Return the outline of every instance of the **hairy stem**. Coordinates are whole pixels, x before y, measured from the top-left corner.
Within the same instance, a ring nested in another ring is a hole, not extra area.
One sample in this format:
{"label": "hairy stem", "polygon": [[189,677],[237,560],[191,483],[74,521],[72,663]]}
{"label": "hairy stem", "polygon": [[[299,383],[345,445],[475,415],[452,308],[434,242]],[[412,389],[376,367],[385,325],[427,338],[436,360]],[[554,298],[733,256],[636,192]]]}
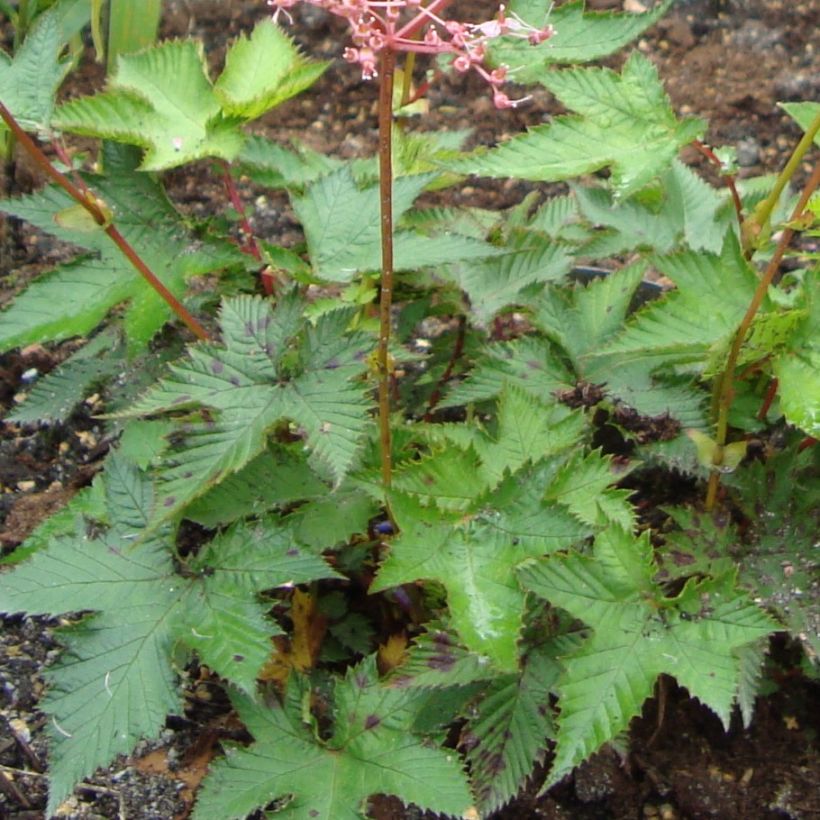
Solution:
{"label": "hairy stem", "polygon": [[395,54],[389,47],[381,51],[379,103],[378,113],[379,121],[379,159],[380,215],[382,267],[381,273],[379,318],[380,322],[377,355],[378,388],[382,483],[385,490],[390,488],[392,481],[392,439],[390,423],[390,389],[391,367],[389,352],[393,282],[392,137],[392,103],[394,79]]}
{"label": "hairy stem", "polygon": [[205,340],[209,338],[205,329],[187,310],[150,269],[104,213],[95,197],[86,195],[67,177],[56,169],[40,148],[22,128],[8,109],[0,101],[0,116],[15,136],[18,143],[31,157],[42,171],[88,212],[94,220],[105,232],[148,283],[166,302],[173,311],[198,339]]}
{"label": "hairy stem", "polygon": [[[751,301],[734,337],[727,359],[726,365],[718,383],[717,396],[717,417],[716,442],[720,449],[725,445],[728,428],[728,418],[734,396],[734,373],[742,345],[778,269],[783,256],[794,234],[794,229],[788,228],[783,231],[772,256],[759,282]],[[801,215],[813,193],[820,183],[820,163],[818,163],[804,188],[791,216],[791,222]],[[713,510],[721,477],[718,471],[713,471],[710,477],[707,493],[706,504],[707,511]]]}

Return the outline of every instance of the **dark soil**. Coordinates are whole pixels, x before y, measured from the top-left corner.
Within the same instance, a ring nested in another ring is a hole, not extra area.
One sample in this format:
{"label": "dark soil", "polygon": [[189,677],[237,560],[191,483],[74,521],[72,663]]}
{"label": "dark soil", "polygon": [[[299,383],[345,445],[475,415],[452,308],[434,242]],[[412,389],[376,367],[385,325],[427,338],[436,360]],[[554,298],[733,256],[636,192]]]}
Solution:
{"label": "dark soil", "polygon": [[[498,816],[506,818],[633,818],[749,820],[820,818],[817,685],[791,670],[788,647],[775,646],[771,694],[759,699],[751,727],[745,729],[738,719],[727,734],[711,713],[669,682],[632,725],[629,753],[622,759],[613,751],[603,751],[545,796],[537,797],[538,783]],[[742,177],[778,170],[799,136],[798,128],[776,107],[776,101],[817,99],[820,94],[820,7],[815,0],[680,0],[673,12],[636,45],[656,63],[677,111],[708,118],[711,144],[737,144]],[[61,809],[61,818],[182,818],[190,808],[196,786],[221,739],[238,736],[213,681],[193,675],[187,715],[170,719],[162,737],[88,781]],[[91,478],[108,445],[102,425],[94,416],[96,398],[91,396],[65,425],[34,427],[0,422],[0,549],[8,552]],[[47,774],[44,718],[36,707],[43,688],[42,671],[59,652],[49,619],[6,618],[0,638],[0,817],[27,820],[43,819]],[[296,137],[314,148],[348,158],[371,153],[375,146],[374,89],[339,59],[315,87],[257,124],[255,129],[284,142]],[[561,111],[546,91],[536,91],[531,105],[513,112],[496,112],[480,83],[445,80],[430,91],[431,109],[418,128],[474,129],[470,144],[492,144]],[[168,4],[164,35],[202,37],[214,67],[219,67],[227,43],[266,14],[263,0],[177,0]],[[10,226],[0,242],[0,307],[33,276],[66,253],[57,243],[24,227]],[[38,346],[0,356],[0,415],[26,390],[25,373],[46,373],[70,353],[70,344],[48,349]],[[300,237],[285,196],[246,184],[241,186],[254,228],[266,238],[286,246]],[[212,215],[225,206],[220,182],[205,163],[169,174],[170,194],[192,216]],[[345,31],[337,22],[311,8],[297,10],[292,32],[312,56],[338,58]],[[537,186],[514,182],[472,181],[447,195],[447,203],[500,207],[512,205]],[[68,82],[67,94],[85,93],[102,84],[102,71],[89,60]],[[374,817],[401,820],[426,816],[379,797],[372,805]],[[0,177],[5,189],[26,190],[38,181],[23,162],[12,179]],[[485,19],[496,5],[487,0],[463,0],[465,19]],[[622,8],[623,0],[587,0],[590,8]],[[686,159],[699,166],[704,160],[694,153]]]}

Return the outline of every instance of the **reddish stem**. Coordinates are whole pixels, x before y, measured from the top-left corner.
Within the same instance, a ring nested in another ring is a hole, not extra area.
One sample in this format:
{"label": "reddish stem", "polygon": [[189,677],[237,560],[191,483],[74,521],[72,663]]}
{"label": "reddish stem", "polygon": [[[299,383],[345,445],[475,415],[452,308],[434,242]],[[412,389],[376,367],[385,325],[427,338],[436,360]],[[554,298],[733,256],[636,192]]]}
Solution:
{"label": "reddish stem", "polygon": [[460,316],[456,339],[453,348],[452,353],[444,372],[432,392],[428,401],[428,405],[424,417],[424,421],[429,422],[432,420],[433,413],[441,398],[444,386],[447,384],[452,375],[456,363],[460,358],[463,351],[466,335],[466,320],[464,316]]}
{"label": "reddish stem", "polygon": [[758,412],[757,417],[758,420],[763,421],[766,417],[772,404],[777,392],[779,381],[774,377],[769,384],[762,404]]}
{"label": "reddish stem", "polygon": [[18,142],[29,154],[42,171],[90,214],[96,223],[101,227],[149,284],[166,302],[173,311],[199,340],[207,340],[209,336],[204,328],[187,310],[148,267],[114,225],[109,223],[109,218],[97,203],[97,199],[87,191],[83,192],[63,174],[55,168],[40,148],[21,127],[8,109],[0,101],[0,116],[13,133]]}
{"label": "reddish stem", "polygon": [[[743,223],[742,203],[736,185],[736,175],[732,174],[722,174],[727,186],[730,191],[739,224]],[[693,140],[694,147],[710,161],[719,168],[723,168],[723,163],[711,149],[699,140]]]}
{"label": "reddish stem", "polygon": [[382,482],[385,490],[389,490],[392,482],[392,438],[390,424],[390,382],[391,368],[389,358],[389,349],[393,284],[393,220],[392,197],[392,104],[395,62],[395,53],[389,48],[384,48],[381,53],[380,66],[379,117],[379,169],[382,266],[380,284],[380,302],[379,311],[380,325],[377,352],[378,392]]}

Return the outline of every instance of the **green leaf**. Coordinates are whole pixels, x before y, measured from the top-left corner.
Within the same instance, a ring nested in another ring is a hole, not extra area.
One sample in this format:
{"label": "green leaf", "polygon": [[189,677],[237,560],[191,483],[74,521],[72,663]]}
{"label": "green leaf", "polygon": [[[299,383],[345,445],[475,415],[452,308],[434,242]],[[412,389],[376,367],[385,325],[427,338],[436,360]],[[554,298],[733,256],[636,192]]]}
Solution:
{"label": "green leaf", "polygon": [[473,747],[467,755],[478,803],[483,816],[489,816],[510,801],[524,785],[553,732],[550,705],[551,689],[555,686],[560,670],[556,657],[556,645],[548,645],[534,650],[527,656],[521,673],[497,681],[476,707],[475,716],[470,718],[462,732],[462,744],[466,741]]}
{"label": "green leaf", "polygon": [[81,528],[73,537],[59,537],[6,577],[0,593],[0,611],[56,614],[93,609],[99,614],[61,632],[68,651],[48,673],[50,685],[42,707],[50,717],[51,744],[49,805],[47,812],[50,816],[77,782],[119,754],[130,752],[139,737],[157,737],[168,712],[181,712],[182,704],[169,656],[174,639],[175,619],[183,585],[175,584],[171,554],[165,542],[168,533],[135,549],[131,542],[135,534],[130,527],[146,520],[152,503],[150,489],[127,464],[113,460],[105,470],[109,519],[118,523],[95,539],[88,539]]}
{"label": "green leaf", "polygon": [[486,657],[501,671],[514,671],[518,663],[517,641],[522,624],[524,597],[515,580],[514,569],[527,559],[567,546],[588,532],[556,505],[542,504],[538,495],[522,493],[521,488],[529,485],[512,481],[499,489],[495,497],[483,498],[472,515],[424,507],[419,500],[398,492],[391,498],[391,510],[401,533],[391,542],[389,554],[382,564],[370,591],[374,592],[422,579],[439,581],[445,588],[452,623],[468,650]]}
{"label": "green leaf", "polygon": [[517,387],[540,402],[546,404],[556,403],[554,392],[574,386],[574,379],[554,347],[547,340],[529,336],[525,336],[510,342],[496,343],[486,346],[465,381],[452,387],[445,398],[440,404],[442,408],[489,400],[500,395],[506,384]]}
{"label": "green leaf", "polygon": [[539,80],[577,115],[555,118],[551,123],[536,127],[488,152],[474,155],[451,165],[453,170],[494,177],[513,177],[536,181],[560,181],[608,167],[612,170],[611,182],[618,195],[623,197],[641,188],[654,177],[667,169],[681,147],[703,134],[706,123],[693,119],[678,121],[659,81],[656,70],[649,60],[636,52],[627,61],[620,76],[605,68],[581,68],[548,73]]}
{"label": "green leaf", "polygon": [[[0,350],[45,341],[88,335],[114,306],[127,302],[123,322],[130,355],[139,352],[173,314],[167,304],[143,278],[104,233],[83,233],[67,230],[57,223],[53,217],[73,201],[61,189],[49,187],[29,196],[0,202],[0,211],[16,216],[61,239],[95,252],[96,256],[80,257],[38,278],[0,316]],[[146,263],[175,296],[184,298],[187,280],[193,276],[213,272],[242,261],[242,254],[226,243],[194,242],[183,220],[168,200],[158,182],[117,162],[122,156],[122,148],[106,151],[106,176],[87,176],[89,184],[114,213],[117,227]]]}
{"label": "green leaf", "polygon": [[192,568],[206,574],[185,601],[182,638],[210,668],[232,682],[249,695],[253,697],[258,673],[271,654],[271,636],[282,632],[266,615],[271,606],[256,600],[257,593],[280,586],[288,587],[322,578],[341,578],[322,559],[295,545],[289,530],[282,527],[276,519],[270,518],[254,524],[238,524],[212,539],[194,563]]}
{"label": "green leaf", "polygon": [[456,263],[443,270],[444,275],[462,288],[469,298],[471,314],[479,326],[487,327],[498,312],[513,305],[526,304],[532,297],[532,286],[559,279],[569,272],[571,260],[566,251],[558,244],[529,236],[522,236],[506,245],[504,254],[484,260]]}
{"label": "green leaf", "polygon": [[271,20],[262,20],[255,27],[249,38],[242,34],[233,44],[227,53],[224,70],[213,87],[225,115],[250,120],[258,117],[309,87],[320,77],[329,64],[305,59],[288,36],[283,33]]}
{"label": "green leaf", "polygon": [[186,517],[212,529],[250,515],[258,515],[279,506],[326,496],[329,491],[328,487],[309,466],[305,455],[300,448],[279,445],[271,447],[252,460],[238,472],[229,476],[190,505],[186,510]]}
{"label": "green leaf", "polygon": [[397,687],[413,687],[432,688],[456,686],[460,687],[497,677],[497,671],[488,663],[486,658],[471,652],[462,645],[457,633],[439,621],[426,624],[423,632],[413,638],[404,662],[395,669],[389,680],[390,684]]}
{"label": "green leaf", "polygon": [[234,694],[233,703],[255,741],[247,749],[232,749],[230,755],[214,764],[199,793],[194,819],[203,820],[217,816],[232,820],[240,820],[275,800],[282,801],[272,813],[287,819],[352,820],[360,817],[367,797],[379,793],[394,795],[403,802],[448,815],[461,815],[471,807],[471,797],[458,757],[427,745],[409,729],[415,701],[427,701],[424,693],[386,688],[378,681],[372,656],[348,672],[346,678],[335,682],[335,707],[332,733],[326,743],[317,739],[304,721],[303,704],[311,694],[296,678],[291,678],[284,704],[264,705]]}
{"label": "green leaf", "polygon": [[56,127],[78,134],[129,143],[146,149],[140,169],[145,170],[162,170],[211,156],[231,161],[241,149],[243,138],[235,123],[222,118],[220,105],[209,82],[202,45],[189,40],[177,40],[164,43],[140,53],[119,56],[114,74],[109,78],[109,90],[90,97],[76,99],[60,106],[52,121]]}
{"label": "green leaf", "polygon": [[326,155],[296,141],[292,140],[294,151],[289,150],[267,138],[252,134],[246,140],[238,159],[246,173],[259,183],[275,188],[285,188],[298,189],[329,173],[337,170],[344,164],[341,160]]}
{"label": "green leaf", "polygon": [[533,319],[537,327],[564,349],[576,370],[578,377],[585,377],[584,355],[598,351],[621,329],[636,290],[646,267],[641,264],[636,264],[597,278],[584,285],[578,284],[571,290],[560,288],[547,288],[535,302],[537,307]]}
{"label": "green leaf", "polygon": [[774,366],[774,374],[778,380],[778,391],[780,399],[780,407],[788,422],[798,427],[814,438],[820,436],[820,350],[816,347],[806,351],[805,355],[793,354],[779,357]]}
{"label": "green leaf", "polygon": [[7,421],[27,423],[44,420],[52,422],[65,422],[76,405],[89,394],[94,386],[104,382],[125,368],[125,360],[119,347],[117,335],[109,332],[100,334],[93,340],[74,353],[57,367],[37,381],[22,403],[6,416]]}
{"label": "green leaf", "polygon": [[[802,102],[778,103],[798,124],[804,132],[808,130],[814,121],[820,114],[820,103],[808,101]],[[820,133],[814,137],[814,142],[816,146],[820,147]]]}
{"label": "green leaf", "polygon": [[723,346],[735,332],[750,302],[757,285],[757,276],[743,256],[735,235],[728,232],[720,256],[691,251],[655,258],[654,264],[677,285],[677,290],[650,304],[636,314],[621,334],[602,350],[592,355],[608,356],[615,353],[622,368],[636,361],[643,361],[651,364],[690,363],[701,366],[705,355],[711,348]]}
{"label": "green leaf", "polygon": [[[319,279],[349,283],[358,273],[380,270],[381,265],[380,222],[380,199],[378,185],[357,188],[350,167],[346,166],[317,180],[301,195],[292,195],[293,207],[304,229],[314,273]],[[487,244],[469,237],[455,235],[423,236],[414,232],[398,230],[394,238],[395,270],[413,269],[465,259],[474,259],[494,255],[499,251]],[[396,224],[425,187],[436,177],[435,173],[401,177],[394,181],[393,216]]]}
{"label": "green leaf", "polygon": [[[71,59],[60,57],[65,41],[56,12],[50,11],[40,15],[13,59],[0,50],[0,99],[25,130],[47,129],[53,113],[57,90],[71,67]],[[5,132],[6,126],[4,122],[0,126],[0,132]]]}
{"label": "green leaf", "polygon": [[635,39],[664,15],[673,1],[665,0],[646,13],[585,12],[583,0],[565,3],[556,8],[543,0],[513,0],[509,10],[539,29],[547,22],[555,28],[555,34],[545,42],[536,46],[518,39],[507,38],[492,46],[491,53],[493,64],[510,66],[516,82],[527,83],[539,81],[552,65],[560,63],[578,63],[594,61],[614,53]]}
{"label": "green leaf", "polygon": [[141,737],[155,738],[163,728],[167,713],[181,713],[182,701],[172,661],[180,641],[195,649],[207,664],[248,692],[253,692],[256,676],[270,653],[270,637],[281,632],[255,597],[261,590],[338,576],[325,562],[295,545],[289,534],[273,518],[254,525],[234,527],[210,542],[191,563],[186,577],[175,572],[173,532],[166,527],[142,539],[154,515],[155,499],[152,486],[136,468],[116,455],[108,460],[101,482],[106,505],[74,505],[73,512],[89,512],[97,521],[98,536],[90,538],[79,521],[70,535],[63,528],[29,559],[5,575],[0,592],[0,611],[51,615],[92,610],[96,614],[60,631],[67,650],[48,672],[49,688],[42,707],[51,720],[49,815],[53,812],[77,782],[111,761],[116,754],[128,754]]}
{"label": "green leaf", "polygon": [[321,317],[315,331],[307,331],[301,370],[291,375],[283,370],[288,345],[298,339],[303,303],[293,295],[282,298],[273,313],[266,299],[243,296],[223,301],[220,318],[224,347],[204,343],[191,347],[187,359],[171,367],[171,375],[135,404],[129,415],[149,414],[193,408],[207,408],[204,417],[181,427],[182,441],[164,458],[159,475],[159,521],[170,517],[224,479],[243,468],[266,448],[269,433],[283,420],[290,420],[304,437],[314,466],[324,470],[337,486],[352,467],[370,423],[365,386],[352,380],[361,376],[369,341],[363,336],[345,333],[350,311],[336,311]]}
{"label": "green leaf", "polygon": [[525,587],[593,627],[593,634],[575,653],[564,659],[566,671],[559,682],[559,724],[555,760],[546,785],[555,783],[604,744],[625,730],[651,693],[658,675],[668,673],[717,714],[727,728],[738,689],[740,672],[736,650],[777,630],[777,624],[764,614],[745,593],[738,591],[730,574],[714,580],[690,580],[678,596],[669,599],[652,579],[655,568],[648,533],[637,539],[619,527],[612,527],[596,537],[594,558],[573,554],[543,559],[524,568],[518,575]]}

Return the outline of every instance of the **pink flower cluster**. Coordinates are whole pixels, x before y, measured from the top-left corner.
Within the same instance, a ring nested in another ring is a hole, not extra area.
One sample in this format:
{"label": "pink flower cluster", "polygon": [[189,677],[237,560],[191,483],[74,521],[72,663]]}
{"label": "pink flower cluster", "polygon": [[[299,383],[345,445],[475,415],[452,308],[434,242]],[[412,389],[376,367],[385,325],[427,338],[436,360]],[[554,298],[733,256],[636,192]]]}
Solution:
{"label": "pink flower cluster", "polygon": [[443,19],[440,14],[451,0],[431,0],[427,4],[422,0],[267,0],[268,5],[275,8],[274,21],[283,13],[290,20],[288,10],[301,1],[315,5],[347,20],[353,45],[344,50],[344,59],[361,67],[363,78],[370,79],[377,76],[378,53],[387,48],[397,52],[410,52],[433,55],[452,55],[452,67],[462,74],[474,69],[490,86],[496,108],[514,108],[530,97],[512,100],[501,89],[507,78],[507,68],[502,66],[491,71],[485,67],[488,43],[504,35],[528,40],[532,44],[542,43],[555,33],[550,24],[539,29],[527,23],[513,13],[508,14],[502,4],[495,19],[475,24]]}

